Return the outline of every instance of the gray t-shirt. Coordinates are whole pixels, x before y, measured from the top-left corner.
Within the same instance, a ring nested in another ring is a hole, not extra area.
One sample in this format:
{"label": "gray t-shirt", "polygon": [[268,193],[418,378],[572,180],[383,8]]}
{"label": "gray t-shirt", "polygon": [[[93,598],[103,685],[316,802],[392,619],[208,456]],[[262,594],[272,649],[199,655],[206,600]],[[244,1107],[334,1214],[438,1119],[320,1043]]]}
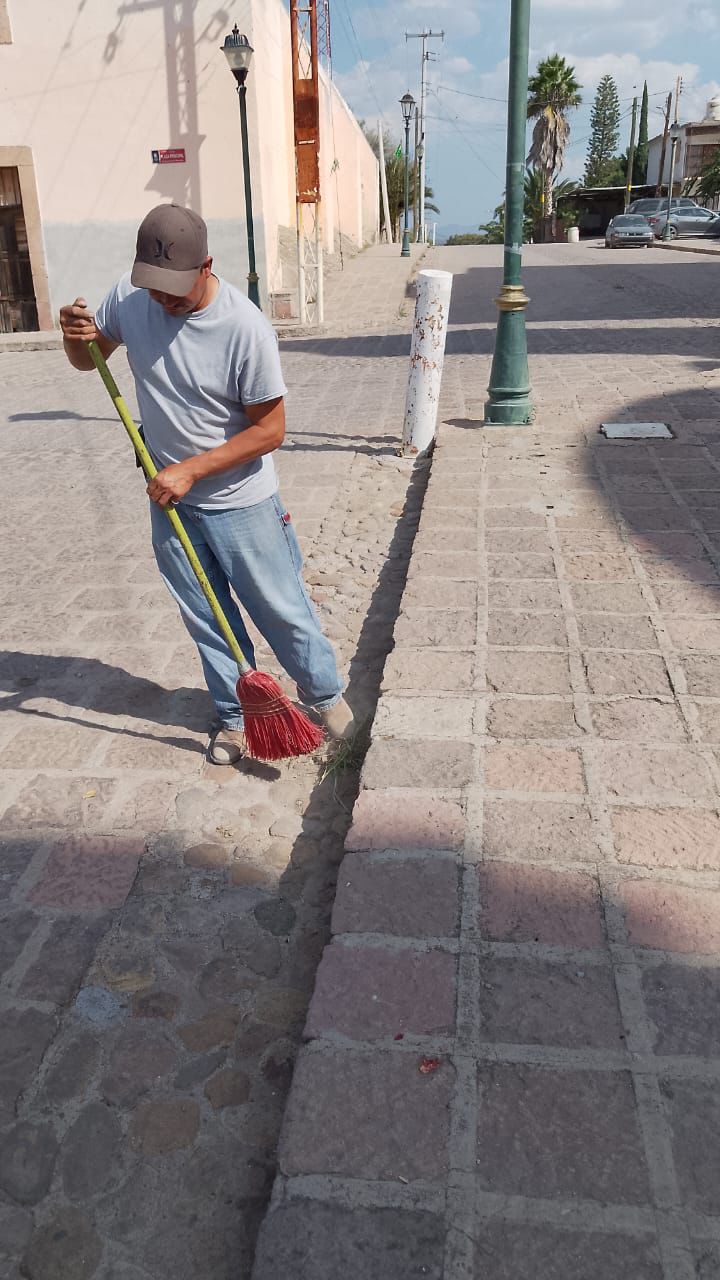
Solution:
{"label": "gray t-shirt", "polygon": [[[135,384],[145,439],[158,469],[219,446],[250,425],[242,406],[261,403],[286,394],[275,332],[259,310],[239,290],[221,279],[216,297],[206,308],[182,317],[171,316],[142,289],[133,288],[128,274],[105,296],[96,313],[97,328],[111,341],[125,345]],[[252,506],[276,493],[277,479],[271,454],[197,482],[183,500],[184,504],[210,509]]]}

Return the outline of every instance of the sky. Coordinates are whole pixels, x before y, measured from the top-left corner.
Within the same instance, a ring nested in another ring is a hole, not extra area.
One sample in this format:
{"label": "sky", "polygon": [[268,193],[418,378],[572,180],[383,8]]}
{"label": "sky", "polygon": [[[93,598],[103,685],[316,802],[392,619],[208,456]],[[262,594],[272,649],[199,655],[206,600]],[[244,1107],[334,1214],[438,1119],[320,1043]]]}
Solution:
{"label": "sky", "polygon": [[[474,228],[490,219],[504,189],[506,95],[510,0],[344,0],[330,0],[333,77],[356,116],[375,123],[380,116],[399,142],[403,129],[399,99],[408,89],[419,102],[422,41],[406,38],[406,32],[444,31],[444,40],[429,40],[428,86],[426,135],[427,179],[439,207],[438,224]],[[562,178],[581,179],[586,157],[592,104],[599,80],[608,73],[617,81],[622,116],[620,150],[628,146],[633,94],[640,96],[646,79],[650,96],[649,136],[662,131],[664,103],[679,74],[684,82],[679,113],[681,121],[702,120],[708,99],[720,91],[720,5],[717,0],[570,0],[531,0],[530,73],[544,55],[561,53],[573,67],[582,87],[582,106],[570,113],[571,137]]]}

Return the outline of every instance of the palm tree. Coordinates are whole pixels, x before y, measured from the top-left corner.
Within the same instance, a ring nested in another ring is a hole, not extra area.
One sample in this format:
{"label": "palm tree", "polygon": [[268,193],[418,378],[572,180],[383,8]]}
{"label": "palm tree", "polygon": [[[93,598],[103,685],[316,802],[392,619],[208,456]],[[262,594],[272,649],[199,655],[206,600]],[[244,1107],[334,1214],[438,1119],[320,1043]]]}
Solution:
{"label": "palm tree", "polygon": [[570,127],[566,114],[568,110],[577,106],[581,103],[580,84],[576,81],[574,70],[560,54],[554,54],[540,61],[535,74],[529,78],[527,117],[536,121],[533,131],[532,143],[527,161],[543,175],[544,218],[549,218],[553,211],[553,176],[561,171],[570,133]]}
{"label": "palm tree", "polygon": [[[544,210],[546,206],[546,190],[544,174],[539,170],[527,166],[524,182],[524,189],[525,201],[524,207],[525,229],[525,240],[536,235],[544,216]],[[552,182],[552,208],[556,207],[558,197],[571,193],[578,188],[578,182],[567,180]]]}

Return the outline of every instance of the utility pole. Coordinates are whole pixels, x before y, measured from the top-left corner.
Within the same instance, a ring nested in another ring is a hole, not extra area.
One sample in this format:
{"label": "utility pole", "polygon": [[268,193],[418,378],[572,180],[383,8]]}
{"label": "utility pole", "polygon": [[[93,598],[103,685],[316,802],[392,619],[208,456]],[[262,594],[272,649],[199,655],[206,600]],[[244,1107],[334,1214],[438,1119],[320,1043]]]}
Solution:
{"label": "utility pole", "polygon": [[637,95],[633,98],[631,133],[628,160],[628,164],[626,188],[624,204],[624,209],[626,213],[631,200],[631,192],[635,155],[638,100]]}
{"label": "utility pole", "polygon": [[298,261],[298,310],[300,322],[320,325],[323,320],[323,252],[321,218],[320,139],[318,44],[318,3],[325,10],[324,0],[290,0],[291,51],[296,173],[296,206]]}
{"label": "utility pole", "polygon": [[419,218],[419,153],[420,139],[419,110],[416,106],[414,114],[414,141],[413,164],[413,237],[416,241],[420,238],[418,234]]}
{"label": "utility pole", "polygon": [[678,118],[679,110],[679,101],[682,90],[682,79],[679,75],[676,82],[674,121],[670,129],[671,149],[671,161],[668,188],[667,207],[665,223],[662,234],[662,239],[668,241],[672,238],[671,234],[670,221],[677,148],[681,132]]}
{"label": "utility pole", "polygon": [[378,117],[378,145],[380,172],[381,195],[387,244],[393,244],[393,229],[390,219],[388,197],[386,167],[384,148],[383,125],[382,118]]}
{"label": "utility pole", "polygon": [[[673,118],[673,123],[676,127],[679,123],[679,101],[682,93],[683,85],[682,77],[678,76],[676,80],[674,113]],[[674,171],[671,171],[670,179],[669,196],[672,197],[672,187],[674,179]],[[671,169],[674,169],[674,155],[671,147]]]}
{"label": "utility pole", "polygon": [[435,32],[430,29],[425,29],[419,33],[406,33],[406,42],[411,38],[419,38],[422,42],[421,77],[421,92],[418,155],[419,161],[417,168],[416,185],[419,185],[419,216],[416,235],[416,241],[424,240],[425,206],[425,177],[426,165],[425,154],[426,150],[425,135],[426,65],[431,56],[426,48],[427,40],[436,38],[444,41],[444,31]]}
{"label": "utility pole", "polygon": [[668,94],[666,102],[664,126],[659,168],[658,179],[655,191],[655,196],[660,196],[663,183],[667,145],[670,123],[673,96],[672,91]]}

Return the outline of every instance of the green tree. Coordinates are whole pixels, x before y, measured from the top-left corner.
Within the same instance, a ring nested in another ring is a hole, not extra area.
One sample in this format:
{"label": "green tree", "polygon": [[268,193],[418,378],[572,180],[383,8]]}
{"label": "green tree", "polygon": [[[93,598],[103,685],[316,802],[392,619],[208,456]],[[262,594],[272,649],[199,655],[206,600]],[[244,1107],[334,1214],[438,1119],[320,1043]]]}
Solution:
{"label": "green tree", "polygon": [[693,185],[693,195],[704,205],[720,195],[720,147],[719,147],[712,159],[702,169],[697,180]]}
{"label": "green tree", "polygon": [[[540,228],[543,218],[545,187],[544,178],[541,172],[528,167],[524,179],[524,191],[525,195],[524,212],[524,238],[526,242],[532,237],[539,236]],[[558,197],[566,195],[578,189],[578,183],[570,180],[553,183],[552,194],[553,207],[556,207]],[[567,221],[565,212],[558,215],[563,221]]]}
{"label": "green tree", "polygon": [[627,181],[628,165],[628,151],[614,157],[609,163],[605,176],[605,181],[604,185],[610,187],[624,187]]}
{"label": "green tree", "polygon": [[502,244],[504,241],[505,229],[504,225],[505,213],[505,209],[504,202],[495,208],[492,221],[486,224],[481,224],[479,230],[481,237],[480,243],[487,244]]}
{"label": "green tree", "polygon": [[647,177],[648,156],[649,152],[648,119],[648,111],[649,107],[647,82],[645,81],[643,87],[637,145],[634,162],[633,185],[640,185],[645,184]]}
{"label": "green tree", "polygon": [[584,178],[585,187],[609,186],[607,176],[612,164],[619,140],[620,107],[617,86],[612,76],[606,74],[600,82],[595,97],[591,114],[591,134],[588,146]]}
{"label": "green tree", "polygon": [[485,236],[477,232],[473,233],[460,233],[452,235],[445,241],[445,246],[479,245],[487,243]]}
{"label": "green tree", "polygon": [[[389,212],[395,239],[400,240],[404,209],[404,150],[402,145],[390,134],[389,130],[383,130],[383,139]],[[361,120],[361,127],[375,155],[379,157],[378,132]],[[440,211],[433,201],[435,191],[426,184],[425,191],[425,209],[435,212]],[[415,192],[415,174],[411,166],[409,177],[409,209],[413,208]],[[384,209],[380,199],[381,232],[384,229]]]}
{"label": "green tree", "polygon": [[555,175],[561,171],[570,134],[567,112],[581,103],[580,86],[575,77],[574,68],[568,65],[564,57],[554,54],[540,61],[535,74],[529,78],[527,116],[535,121],[528,162],[544,176],[544,218],[551,217],[553,210],[553,182]]}

